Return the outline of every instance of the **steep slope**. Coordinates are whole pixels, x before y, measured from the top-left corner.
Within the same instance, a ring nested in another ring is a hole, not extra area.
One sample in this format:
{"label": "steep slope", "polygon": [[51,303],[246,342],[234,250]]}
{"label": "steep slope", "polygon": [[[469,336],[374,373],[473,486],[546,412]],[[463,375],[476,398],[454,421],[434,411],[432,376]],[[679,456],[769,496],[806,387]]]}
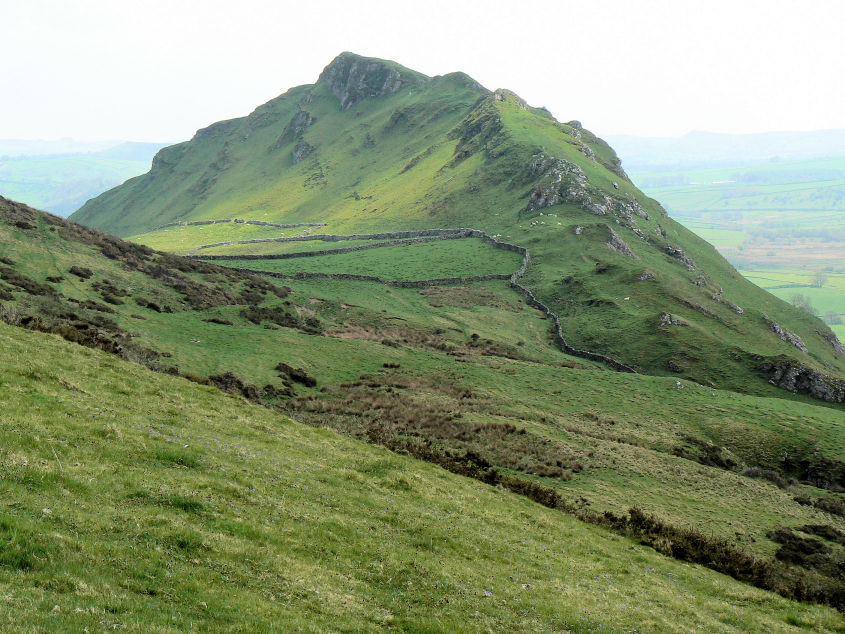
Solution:
{"label": "steep slope", "polygon": [[[150,250],[0,198],[0,320],[110,352],[166,373],[235,393],[318,427],[327,427],[522,494],[565,513],[640,538],[672,556],[708,565],[744,580],[795,596],[839,605],[843,592],[835,568],[844,555],[842,546],[817,540],[845,533],[845,455],[841,410],[813,405],[798,394],[791,400],[738,395],[668,378],[613,372],[606,365],[565,355],[552,344],[548,320],[502,279],[409,287],[331,278],[291,279],[284,288],[245,273]],[[465,265],[477,273],[484,257],[462,262],[486,243],[466,238],[342,253],[340,259],[369,253],[369,265],[412,275],[419,269]],[[788,545],[805,538],[819,557],[795,557]],[[428,249],[440,244],[459,257],[436,260]],[[659,519],[653,524],[642,515],[627,516],[632,505]],[[402,250],[424,252],[422,262],[401,254]]]}
{"label": "steep slope", "polygon": [[244,118],[221,122],[199,131],[193,140],[160,151],[150,172],[90,201],[73,216],[73,220],[145,242],[144,232],[174,221],[232,218],[289,223],[327,223],[326,233],[379,232],[406,229],[472,227],[530,249],[533,261],[522,282],[560,317],[566,338],[574,346],[608,355],[642,372],[683,376],[719,387],[765,394],[767,381],[832,402],[845,399],[845,350],[825,325],[744,281],[710,246],[668,218],[658,204],[638,191],[625,175],[613,150],[575,122],[559,123],[545,110],[532,108],[508,90],[491,93],[460,72],[430,79],[392,63],[343,53],[325,69],[316,84],[294,88]]}
{"label": "steep slope", "polygon": [[516,496],[330,432],[307,427],[234,397],[64,342],[56,337],[0,324],[0,348],[13,363],[0,367],[0,492],[0,588],[5,598],[0,624],[4,632],[111,630],[140,632],[309,630],[375,631],[381,629],[448,631],[638,630],[687,631],[692,629],[787,632],[809,627],[818,632],[842,630],[843,618],[830,609],[798,604],[699,567],[669,560],[650,549]]}

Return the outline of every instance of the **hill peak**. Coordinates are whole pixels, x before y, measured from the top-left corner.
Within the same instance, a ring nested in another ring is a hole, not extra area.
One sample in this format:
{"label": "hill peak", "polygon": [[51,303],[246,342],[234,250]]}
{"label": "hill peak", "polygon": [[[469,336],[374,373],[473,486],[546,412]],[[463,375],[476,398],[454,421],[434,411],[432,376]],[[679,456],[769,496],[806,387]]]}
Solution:
{"label": "hill peak", "polygon": [[347,110],[359,101],[365,98],[380,97],[394,94],[406,86],[416,85],[428,81],[428,77],[391,61],[361,56],[350,52],[344,52],[339,55],[324,69],[319,78],[317,84],[325,84],[339,100],[342,110]]}

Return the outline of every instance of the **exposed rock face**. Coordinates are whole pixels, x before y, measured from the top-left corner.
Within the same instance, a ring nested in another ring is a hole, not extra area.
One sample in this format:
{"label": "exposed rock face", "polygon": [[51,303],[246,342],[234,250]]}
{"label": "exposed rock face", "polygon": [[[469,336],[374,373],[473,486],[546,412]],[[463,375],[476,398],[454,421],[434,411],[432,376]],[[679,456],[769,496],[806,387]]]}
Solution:
{"label": "exposed rock face", "polygon": [[592,194],[585,174],[579,166],[569,161],[539,154],[535,156],[529,166],[530,177],[539,179],[528,193],[529,201],[524,210],[533,211],[565,202],[576,203],[596,215],[607,215],[612,201],[605,195],[598,192]]}
{"label": "exposed rock face", "polygon": [[294,148],[292,152],[292,156],[294,164],[298,164],[314,151],[314,147],[309,144],[303,140],[300,140]]}
{"label": "exposed rock face", "polygon": [[685,264],[690,271],[696,270],[696,266],[693,260],[687,256],[683,250],[669,245],[667,245],[664,249],[667,254]]}
{"label": "exposed rock face", "polygon": [[845,382],[805,366],[784,361],[782,362],[767,362],[761,365],[760,369],[770,376],[769,383],[793,393],[803,393],[828,402],[837,403],[845,402]]}
{"label": "exposed rock face", "polygon": [[604,244],[614,250],[627,256],[633,257],[634,255],[630,248],[618,234],[611,228],[607,227],[611,238]]}
{"label": "exposed rock face", "polygon": [[686,326],[689,324],[684,320],[663,311],[658,317],[658,326],[662,327],[675,326]]}
{"label": "exposed rock face", "polygon": [[773,332],[779,336],[783,340],[791,344],[804,353],[808,353],[806,346],[800,337],[784,329],[777,323],[767,318],[767,322]]}
{"label": "exposed rock face", "polygon": [[836,335],[829,329],[821,331],[817,331],[820,336],[828,343],[829,343],[836,353],[841,354],[845,354],[845,346],[841,343]]}
{"label": "exposed rock face", "polygon": [[[596,215],[602,216],[612,213],[630,222],[634,216],[650,219],[646,211],[635,201],[609,196],[591,185],[582,169],[577,165],[567,160],[541,154],[534,155],[528,169],[528,176],[535,183],[526,194],[529,200],[523,212],[532,211],[562,203],[576,203],[584,209]],[[584,145],[580,148],[589,157],[595,156],[588,146]]]}
{"label": "exposed rock face", "polygon": [[407,76],[399,69],[379,60],[366,59],[350,53],[343,53],[325,68],[317,83],[326,83],[334,95],[339,99],[342,110],[347,110],[362,99],[367,98],[386,96],[394,94],[405,86],[416,82],[416,75],[407,70]]}
{"label": "exposed rock face", "polygon": [[287,125],[276,143],[276,147],[280,147],[302,137],[306,129],[313,123],[314,119],[310,112],[300,109],[294,115],[291,120]]}
{"label": "exposed rock face", "polygon": [[650,221],[650,217],[646,211],[635,201],[622,201],[618,203],[619,212],[622,216],[629,220],[635,215]]}

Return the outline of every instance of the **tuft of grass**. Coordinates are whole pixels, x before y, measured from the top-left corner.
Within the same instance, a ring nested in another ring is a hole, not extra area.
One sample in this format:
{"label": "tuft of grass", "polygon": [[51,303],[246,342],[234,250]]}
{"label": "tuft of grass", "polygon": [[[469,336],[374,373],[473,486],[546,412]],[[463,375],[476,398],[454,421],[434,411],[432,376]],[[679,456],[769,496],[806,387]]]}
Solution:
{"label": "tuft of grass", "polygon": [[[0,566],[20,571],[29,571],[47,565],[54,554],[54,549],[44,543],[44,535],[34,529],[30,523],[2,512],[0,516]],[[46,508],[42,510],[42,514],[52,512]]]}

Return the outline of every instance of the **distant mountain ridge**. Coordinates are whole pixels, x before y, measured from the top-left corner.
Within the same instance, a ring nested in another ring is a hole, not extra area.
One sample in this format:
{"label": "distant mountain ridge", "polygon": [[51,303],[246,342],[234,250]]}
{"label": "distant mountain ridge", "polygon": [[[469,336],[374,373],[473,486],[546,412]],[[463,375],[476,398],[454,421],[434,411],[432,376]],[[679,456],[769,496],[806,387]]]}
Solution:
{"label": "distant mountain ridge", "polygon": [[789,160],[835,157],[845,156],[845,130],[790,131],[749,134],[730,134],[695,131],[679,137],[646,137],[631,135],[609,135],[606,139],[615,147],[627,169],[638,169],[680,166],[705,166],[713,164],[738,164],[752,161]]}

